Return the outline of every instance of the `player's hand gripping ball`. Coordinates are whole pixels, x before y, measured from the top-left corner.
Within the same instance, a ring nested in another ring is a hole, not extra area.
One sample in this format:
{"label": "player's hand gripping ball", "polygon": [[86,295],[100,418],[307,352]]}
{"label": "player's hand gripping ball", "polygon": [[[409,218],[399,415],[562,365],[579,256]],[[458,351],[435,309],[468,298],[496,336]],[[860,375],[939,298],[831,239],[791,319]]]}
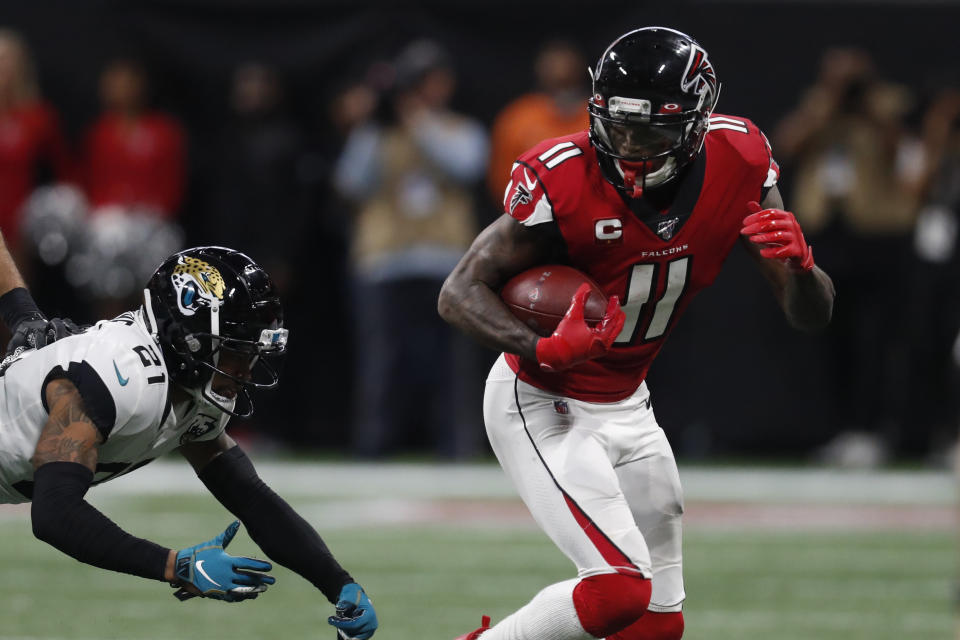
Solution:
{"label": "player's hand gripping ball", "polygon": [[581,284],[588,283],[590,290],[584,306],[584,318],[588,326],[594,326],[602,320],[608,301],[597,284],[585,274],[571,267],[562,265],[546,265],[532,268],[519,274],[508,281],[501,291],[501,298],[514,315],[540,336],[546,337],[552,334],[569,309],[572,298]]}
{"label": "player's hand gripping ball", "polygon": [[597,284],[584,274],[569,267],[551,265],[523,272],[507,283],[501,293],[501,297],[514,314],[541,336],[536,345],[536,358],[542,370],[553,372],[563,371],[588,360],[603,356],[609,350],[624,324],[625,316],[616,295],[607,300]]}

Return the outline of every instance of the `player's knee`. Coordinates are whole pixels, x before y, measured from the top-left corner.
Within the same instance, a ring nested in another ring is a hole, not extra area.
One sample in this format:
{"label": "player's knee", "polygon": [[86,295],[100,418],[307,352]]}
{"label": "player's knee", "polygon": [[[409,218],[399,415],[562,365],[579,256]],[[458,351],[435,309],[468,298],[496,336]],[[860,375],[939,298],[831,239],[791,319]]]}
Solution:
{"label": "player's knee", "polygon": [[682,498],[678,495],[673,495],[668,498],[663,500],[659,506],[661,512],[669,517],[678,517],[682,516],[684,509]]}
{"label": "player's knee", "polygon": [[644,617],[644,621],[646,625],[646,633],[642,635],[625,639],[626,640],[679,640],[682,638],[685,626],[682,612],[648,612]]}
{"label": "player's knee", "polygon": [[684,513],[683,493],[679,483],[679,477],[671,474],[665,474],[660,478],[654,481],[650,490],[650,497],[651,507],[662,516],[669,517],[679,517]]}
{"label": "player's knee", "polygon": [[685,626],[682,612],[671,612],[667,613],[651,613],[652,616],[659,619],[661,628],[660,635],[656,637],[656,640],[679,640],[682,638]]}
{"label": "player's knee", "polygon": [[580,581],[574,589],[573,596],[576,611],[581,624],[586,631],[597,638],[604,638],[631,625],[643,615],[649,603],[651,594],[651,581],[637,574],[622,574],[613,573],[591,576]]}

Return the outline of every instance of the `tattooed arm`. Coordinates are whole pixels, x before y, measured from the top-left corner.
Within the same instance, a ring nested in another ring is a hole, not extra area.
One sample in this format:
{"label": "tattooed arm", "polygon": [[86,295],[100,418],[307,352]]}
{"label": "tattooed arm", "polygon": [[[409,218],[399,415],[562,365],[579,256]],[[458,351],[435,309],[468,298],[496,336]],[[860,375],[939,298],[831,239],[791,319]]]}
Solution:
{"label": "tattooed arm", "polygon": [[67,379],[56,379],[49,382],[44,390],[50,416],[41,434],[32,459],[34,470],[33,502],[31,512],[34,535],[77,560],[99,567],[157,580],[172,581],[176,552],[128,534],[83,499],[93,479],[98,457],[98,447],[104,440],[90,416],[75,385]]}
{"label": "tattooed arm", "polygon": [[49,409],[49,418],[42,432],[31,461],[35,471],[45,464],[52,462],[74,462],[82,465],[91,471],[95,471],[98,454],[97,448],[102,441],[102,436],[86,413],[81,396],[72,382],[66,379],[56,379],[48,383],[46,390],[46,398]]}

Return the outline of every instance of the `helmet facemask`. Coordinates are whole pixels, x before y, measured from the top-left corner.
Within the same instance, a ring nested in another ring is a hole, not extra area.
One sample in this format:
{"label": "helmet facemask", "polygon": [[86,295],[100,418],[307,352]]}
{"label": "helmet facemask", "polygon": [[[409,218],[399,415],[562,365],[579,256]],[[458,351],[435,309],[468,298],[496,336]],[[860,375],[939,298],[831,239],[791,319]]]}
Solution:
{"label": "helmet facemask", "polygon": [[[676,177],[681,166],[686,164],[697,152],[702,139],[696,140],[696,134],[706,127],[698,112],[688,112],[674,115],[652,116],[648,113],[619,112],[609,107],[600,106],[594,97],[589,104],[591,123],[590,135],[594,146],[623,180],[624,188],[632,197],[640,197],[644,188],[652,188],[662,185]],[[609,101],[615,105],[625,99],[614,96]],[[630,101],[644,103],[649,110],[649,101]]]}
{"label": "helmet facemask", "polygon": [[190,338],[200,341],[208,340],[213,347],[209,357],[197,360],[198,365],[205,370],[207,380],[201,389],[202,396],[219,409],[235,417],[246,418],[253,414],[251,391],[273,389],[278,385],[279,372],[271,362],[285,352],[288,333],[287,328],[264,329],[258,341],[242,340],[220,336],[193,334]]}

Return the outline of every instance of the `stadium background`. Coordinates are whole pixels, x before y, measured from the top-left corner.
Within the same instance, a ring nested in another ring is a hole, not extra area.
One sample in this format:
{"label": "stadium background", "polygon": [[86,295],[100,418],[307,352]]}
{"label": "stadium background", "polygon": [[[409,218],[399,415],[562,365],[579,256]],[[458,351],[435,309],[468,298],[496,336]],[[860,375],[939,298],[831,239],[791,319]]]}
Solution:
{"label": "stadium background", "polygon": [[[288,243],[297,283],[285,304],[293,341],[282,388],[270,402],[271,424],[257,427],[285,441],[315,447],[339,449],[351,418],[348,404],[351,361],[348,337],[351,329],[344,272],[345,233],[343,208],[330,198],[328,178],[337,151],[328,124],[328,103],[345,84],[361,77],[370,62],[390,57],[414,37],[432,37],[450,50],[459,79],[453,107],[488,124],[503,105],[532,86],[531,58],[541,42],[560,35],[575,42],[592,58],[616,35],[637,24],[673,25],[694,34],[709,51],[723,83],[719,112],[747,116],[768,132],[795,103],[817,74],[820,52],[834,45],[859,46],[872,54],[884,78],[912,87],[922,99],[936,89],[957,81],[956,41],[957,3],[686,2],[668,3],[432,3],[395,7],[380,2],[362,9],[344,2],[226,2],[203,0],[194,2],[5,3],[2,22],[22,32],[33,49],[43,94],[59,111],[73,140],[97,114],[97,77],[108,60],[123,55],[139,57],[150,72],[156,104],[181,119],[189,139],[187,192],[180,217],[190,242],[217,242],[218,233],[204,221],[210,164],[217,161],[215,147],[226,109],[231,73],[238,64],[254,59],[278,67],[288,87],[287,107],[308,133],[315,169],[307,189],[314,200],[306,233],[284,238],[284,229],[263,229]],[[715,286],[702,293],[682,320],[651,374],[659,418],[681,454],[795,454],[823,444],[839,426],[828,410],[832,381],[822,358],[823,341],[789,331],[760,278],[737,249]],[[71,309],[57,289],[34,285],[44,309],[92,320],[87,309]],[[492,219],[497,207],[478,189],[479,210]],[[790,167],[786,166],[781,185],[790,205]],[[333,296],[318,294],[333,287]],[[909,453],[926,454],[925,446]]]}
{"label": "stadium background", "polygon": [[[420,454],[418,462],[352,463],[348,452],[352,360],[345,266],[345,231],[327,180],[336,150],[326,119],[329,100],[373,60],[391,55],[413,38],[431,36],[451,51],[460,80],[453,106],[488,125],[502,105],[531,87],[531,55],[545,39],[561,35],[580,44],[591,59],[618,34],[637,25],[662,24],[690,32],[708,49],[723,83],[719,112],[747,116],[767,131],[795,105],[816,74],[821,53],[833,45],[853,45],[869,51],[886,79],[910,86],[920,97],[959,80],[955,42],[960,10],[958,2],[848,2],[424,3],[401,7],[307,0],[146,2],[3,2],[0,23],[22,33],[33,50],[43,95],[59,110],[70,138],[76,138],[98,112],[96,86],[102,65],[119,54],[139,56],[151,74],[156,105],[180,118],[190,138],[189,177],[181,218],[190,243],[217,241],[204,219],[209,164],[226,107],[231,70],[253,59],[277,66],[288,86],[288,108],[305,129],[316,165],[310,189],[316,215],[298,239],[273,230],[290,245],[298,281],[286,307],[293,338],[281,390],[259,408],[264,420],[248,436],[264,478],[317,526],[338,556],[373,596],[384,626],[376,638],[399,640],[452,637],[474,627],[481,612],[501,618],[550,581],[568,578],[569,565],[535,527],[490,458],[464,464],[437,463]],[[760,276],[736,249],[717,282],[694,302],[650,374],[658,418],[676,447],[686,490],[687,637],[693,640],[772,638],[788,640],[951,638],[953,577],[955,573],[954,484],[945,468],[917,469],[932,443],[903,450],[906,470],[838,471],[811,468],[809,457],[841,427],[830,413],[831,379],[822,340],[789,331]],[[0,511],[0,638],[159,638],[333,637],[324,622],[328,609],[306,582],[278,568],[279,585],[255,603],[229,608],[206,602],[177,603],[158,585],[79,565],[30,537],[28,509],[4,506]],[[175,547],[205,539],[230,519],[178,460],[161,461],[90,493],[91,501],[133,532]],[[86,320],[83,304],[54,287],[32,284],[44,309]],[[235,552],[258,553],[243,535]],[[786,166],[782,186],[790,204],[790,172]],[[279,444],[276,462],[261,444]],[[496,212],[479,186],[477,199]]]}

